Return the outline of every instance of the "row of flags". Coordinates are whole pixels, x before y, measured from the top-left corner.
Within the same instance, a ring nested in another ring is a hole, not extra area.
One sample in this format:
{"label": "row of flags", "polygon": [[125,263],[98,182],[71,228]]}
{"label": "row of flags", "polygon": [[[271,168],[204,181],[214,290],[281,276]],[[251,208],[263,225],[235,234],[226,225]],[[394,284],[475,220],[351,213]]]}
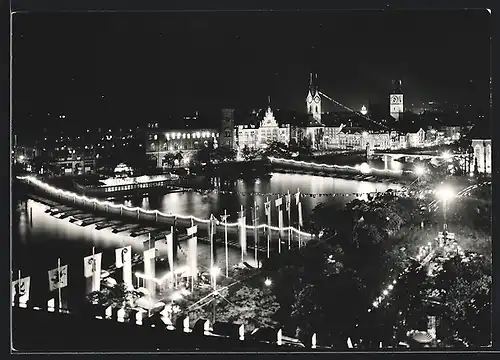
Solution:
{"label": "row of flags", "polygon": [[[374,196],[383,194],[387,192],[393,195],[406,195],[412,192],[407,190],[399,190],[389,189],[384,192],[382,191],[363,192],[341,193],[301,193],[300,196],[305,198],[334,197],[349,197]],[[250,192],[241,192],[226,190],[220,190],[216,189],[208,190],[191,189],[187,189],[182,191],[182,193],[195,192],[202,194],[207,195],[211,193],[224,194],[231,194],[243,196],[280,196],[287,195],[282,193]]]}
{"label": "row of flags", "polygon": [[[154,261],[158,253],[166,252],[170,270],[174,272],[174,251],[173,230],[162,239],[156,240],[153,247],[144,251],[145,274],[147,279],[154,279]],[[83,262],[83,273],[84,277],[91,280],[91,291],[100,291],[102,264],[102,252],[96,254],[93,248],[91,255],[84,257]],[[132,249],[130,245],[115,249],[115,262],[116,268],[123,268],[123,281],[132,286]],[[197,236],[198,226],[193,224],[191,227],[187,228],[188,244],[187,263],[190,275],[195,278],[198,272],[197,265]],[[58,258],[58,266],[48,271],[49,291],[60,290],[68,286],[68,265],[61,265]],[[13,296],[19,296],[21,301],[25,302],[29,300],[29,294],[31,277],[23,277],[18,279],[12,282]],[[246,225],[245,212],[242,207],[239,213],[240,243],[242,251],[242,258],[246,253],[247,246],[246,235]],[[211,214],[209,227],[211,239],[215,234],[218,220]],[[303,223],[300,199],[300,191],[293,195],[299,210],[299,226]],[[283,196],[275,200],[275,205],[280,209],[280,226],[282,227],[282,216]],[[265,204],[266,215],[268,215],[268,223],[270,223],[271,207],[272,201],[268,199]],[[289,193],[284,196],[286,209],[290,212],[291,194]],[[212,254],[211,265],[213,266],[214,257]],[[215,249],[211,249],[213,254]]]}

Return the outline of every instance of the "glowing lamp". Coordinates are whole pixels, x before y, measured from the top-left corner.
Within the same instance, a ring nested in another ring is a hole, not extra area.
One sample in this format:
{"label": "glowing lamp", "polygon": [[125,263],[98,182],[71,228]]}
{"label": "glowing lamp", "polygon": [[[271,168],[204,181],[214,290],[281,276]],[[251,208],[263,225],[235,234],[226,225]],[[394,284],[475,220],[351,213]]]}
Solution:
{"label": "glowing lamp", "polygon": [[436,190],[436,194],[441,200],[446,201],[451,200],[453,197],[454,199],[455,194],[453,190],[450,186],[444,185],[442,186]]}
{"label": "glowing lamp", "polygon": [[425,174],[426,170],[423,166],[418,165],[416,166],[415,167],[414,172],[417,176],[421,176]]}
{"label": "glowing lamp", "polygon": [[210,271],[211,276],[215,277],[219,275],[220,273],[220,268],[218,267],[212,267]]}
{"label": "glowing lamp", "polygon": [[271,286],[272,282],[271,279],[267,278],[266,277],[264,284],[267,286]]}
{"label": "glowing lamp", "polygon": [[359,171],[363,174],[369,174],[371,172],[371,168],[370,167],[367,163],[364,163],[359,166]]}

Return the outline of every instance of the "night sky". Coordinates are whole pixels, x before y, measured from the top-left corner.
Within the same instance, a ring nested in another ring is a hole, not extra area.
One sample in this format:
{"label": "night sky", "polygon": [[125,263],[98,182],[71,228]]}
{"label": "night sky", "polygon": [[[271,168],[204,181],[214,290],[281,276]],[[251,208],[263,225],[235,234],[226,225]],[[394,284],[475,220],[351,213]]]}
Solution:
{"label": "night sky", "polygon": [[[171,115],[186,115],[195,111],[217,111],[224,106],[242,109],[263,108],[270,94],[274,107],[304,111],[309,71],[318,71],[321,89],[335,99],[357,109],[363,104],[386,101],[392,79],[402,79],[406,104],[431,101],[467,103],[486,108],[489,97],[490,58],[490,16],[486,10],[438,11],[397,12],[367,11],[337,12],[229,12],[103,13],[13,14],[13,120],[21,122],[31,115],[64,113],[69,118],[92,121],[140,119],[144,121]],[[325,111],[337,109],[325,101]]]}

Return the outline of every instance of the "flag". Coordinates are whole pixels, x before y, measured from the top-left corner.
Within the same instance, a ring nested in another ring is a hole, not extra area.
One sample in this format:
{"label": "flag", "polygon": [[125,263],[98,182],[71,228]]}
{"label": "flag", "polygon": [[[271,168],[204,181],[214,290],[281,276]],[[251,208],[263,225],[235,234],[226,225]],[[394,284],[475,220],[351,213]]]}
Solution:
{"label": "flag", "polygon": [[173,271],[174,269],[174,248],[173,233],[170,233],[166,235],[167,253],[168,263],[169,261],[170,270]]}
{"label": "flag", "polygon": [[290,211],[291,196],[292,195],[288,194],[285,196],[286,210],[286,211]]}
{"label": "flag", "polygon": [[241,216],[238,220],[238,226],[239,232],[240,244],[241,250],[243,255],[246,255],[247,251],[247,243],[246,224],[246,218]]}
{"label": "flag", "polygon": [[50,292],[51,291],[61,288],[66,287],[68,283],[68,265],[64,265],[59,268],[56,268],[48,271],[49,285]]}
{"label": "flag", "polygon": [[300,201],[300,191],[296,191],[298,192],[294,194],[296,202],[296,205],[298,205]]}
{"label": "flag", "polygon": [[302,226],[303,226],[303,221],[302,210],[302,206],[300,202],[298,204],[298,209],[299,225]]}
{"label": "flag", "polygon": [[19,302],[22,303],[26,303],[29,301],[30,287],[30,278],[29,276],[16,280],[17,281],[12,281],[12,301],[14,301],[16,296],[19,296]]}
{"label": "flag", "polygon": [[350,349],[354,348],[350,337],[348,337],[347,342],[348,348]]}
{"label": "flag", "polygon": [[155,259],[156,255],[156,250],[155,248],[151,248],[151,249],[144,251],[144,261],[152,259]]}
{"label": "flag", "polygon": [[190,236],[191,236],[197,233],[197,225],[194,225],[194,226],[187,228],[187,235]]}
{"label": "flag", "polygon": [[210,234],[215,236],[216,234],[216,225],[217,219],[212,215],[211,214],[210,221]]}
{"label": "flag", "polygon": [[265,212],[266,216],[269,216],[270,214],[270,209],[271,203],[272,202],[268,201],[266,202],[265,203]]}
{"label": "flag", "polygon": [[275,201],[275,206],[277,207],[282,205],[282,198],[277,198]]}
{"label": "flag", "polygon": [[117,268],[120,268],[127,264],[131,263],[132,255],[131,246],[127,246],[127,247],[120,248],[115,250],[116,261],[115,263]]}
{"label": "flag", "polygon": [[188,240],[188,246],[187,263],[189,268],[190,274],[193,278],[197,278],[198,273],[197,262],[197,238],[198,237],[194,236]]}
{"label": "flag", "polygon": [[100,277],[101,267],[101,263],[102,253],[100,253],[96,254],[90,255],[84,258],[84,278],[88,278],[92,276],[96,273],[98,273]]}

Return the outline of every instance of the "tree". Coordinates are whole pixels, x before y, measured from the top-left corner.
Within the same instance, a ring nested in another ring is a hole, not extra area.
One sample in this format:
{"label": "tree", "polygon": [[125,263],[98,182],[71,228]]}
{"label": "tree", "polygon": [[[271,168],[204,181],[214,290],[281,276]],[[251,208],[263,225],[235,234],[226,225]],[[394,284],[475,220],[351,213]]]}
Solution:
{"label": "tree", "polygon": [[262,151],[261,155],[267,157],[272,157],[285,158],[289,157],[289,149],[287,145],[285,143],[277,141],[273,141],[268,144],[268,146]]}
{"label": "tree", "polygon": [[124,308],[127,317],[129,311],[133,308],[135,301],[142,295],[134,290],[129,289],[125,283],[119,283],[111,287],[104,287],[99,291],[94,291],[87,295],[87,300],[90,304],[95,305],[101,306],[107,308],[110,306],[117,309]]}
{"label": "tree", "polygon": [[162,164],[164,164],[173,168],[175,164],[176,155],[175,155],[171,153],[167,153],[163,158],[162,160]]}
{"label": "tree", "polygon": [[227,146],[220,146],[212,150],[211,155],[212,160],[217,163],[221,163],[230,161],[234,161],[236,158],[236,150],[233,149]]}
{"label": "tree", "polygon": [[245,161],[252,161],[256,160],[259,155],[260,155],[258,150],[251,148],[245,145],[243,149],[242,150],[242,157],[243,157]]}
{"label": "tree", "polygon": [[476,347],[489,345],[491,338],[491,292],[492,280],[491,267],[484,258],[474,253],[469,253],[462,256],[456,256],[444,262],[442,270],[435,279],[435,288],[444,290],[443,302],[447,305],[448,310],[444,316],[455,331],[454,337],[463,339],[469,344]]}
{"label": "tree", "polygon": [[[270,293],[266,291],[246,285],[242,285],[237,291],[230,293],[227,289],[220,291],[220,296],[214,296],[201,303],[200,306],[189,307],[187,301],[181,304],[184,313],[188,313],[190,318],[194,321],[201,319],[207,319],[212,320],[215,303],[215,320],[217,321],[244,324],[247,331],[251,331],[259,327],[272,327],[278,324],[273,318],[279,307],[275,297]],[[197,293],[197,298],[203,298],[210,291],[206,289],[205,293]]]}
{"label": "tree", "polygon": [[184,157],[182,152],[181,151],[177,151],[179,152],[175,153],[174,158],[174,162],[176,159],[178,163],[181,164],[182,161]]}

